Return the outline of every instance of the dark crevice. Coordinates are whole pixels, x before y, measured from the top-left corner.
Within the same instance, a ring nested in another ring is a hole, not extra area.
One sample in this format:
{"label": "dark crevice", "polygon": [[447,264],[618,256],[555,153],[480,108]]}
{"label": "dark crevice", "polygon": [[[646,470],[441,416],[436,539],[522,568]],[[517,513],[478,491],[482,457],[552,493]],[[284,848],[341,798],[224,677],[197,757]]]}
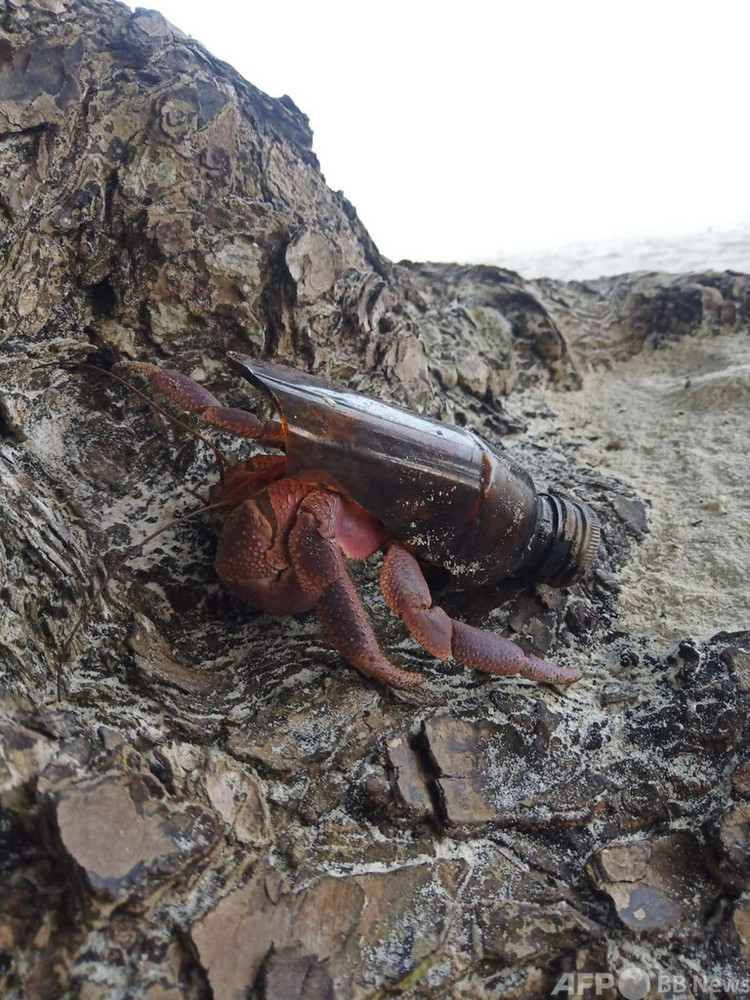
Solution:
{"label": "dark crevice", "polygon": [[109,175],[106,181],[105,188],[105,194],[104,217],[110,224],[113,220],[113,213],[114,197],[118,187],[119,181],[119,174],[115,168]]}
{"label": "dark crevice", "polygon": [[19,442],[26,440],[26,436],[19,425],[14,422],[11,416],[10,411],[4,399],[0,395],[0,439]]}
{"label": "dark crevice", "polygon": [[426,732],[424,722],[419,731],[409,739],[410,748],[417,758],[419,766],[432,806],[436,818],[440,824],[445,825],[449,822],[443,792],[438,779],[442,777],[442,772],[437,763],[432,752]]}
{"label": "dark crevice", "polygon": [[84,358],[85,364],[98,369],[102,369],[109,371],[120,359],[116,352],[113,348],[106,346],[102,346],[98,343],[95,332],[89,329],[86,332],[91,344],[92,349]]}
{"label": "dark crevice", "polygon": [[36,125],[25,127],[20,126],[0,133],[0,142],[21,138],[35,136],[40,136],[47,132],[55,133],[57,130],[55,125],[45,122]]}
{"label": "dark crevice", "polygon": [[[287,243],[269,261],[271,270],[264,283],[261,295],[262,313],[266,319],[264,351],[264,356],[271,357],[276,353],[282,334],[293,319],[296,302],[296,285],[288,269],[286,262]],[[297,330],[291,330],[293,340],[303,356],[307,353],[304,346],[298,343]]]}
{"label": "dark crevice", "polygon": [[112,318],[115,314],[117,302],[117,297],[109,276],[107,276],[99,282],[88,287],[88,295],[94,315],[103,318]]}

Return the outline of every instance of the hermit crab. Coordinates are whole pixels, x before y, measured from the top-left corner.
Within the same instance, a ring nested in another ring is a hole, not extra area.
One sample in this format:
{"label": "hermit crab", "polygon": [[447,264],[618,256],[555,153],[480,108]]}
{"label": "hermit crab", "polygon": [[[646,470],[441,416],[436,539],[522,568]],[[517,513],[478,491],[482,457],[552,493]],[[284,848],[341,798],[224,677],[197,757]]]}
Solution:
{"label": "hermit crab", "polygon": [[385,550],[380,583],[387,604],[424,648],[439,659],[453,658],[465,666],[491,674],[520,676],[542,682],[567,685],[581,677],[577,668],[560,666],[526,653],[511,640],[453,619],[433,602],[422,565],[440,565],[459,586],[494,583],[507,577],[566,587],[582,577],[595,558],[599,537],[598,522],[587,504],[562,494],[537,492],[528,473],[467,429],[447,425],[329,383],[295,369],[230,353],[229,364],[271,400],[279,419],[261,419],[250,411],[223,406],[205,387],[183,374],[148,364],[136,364],[153,392],[163,395],[207,424],[253,440],[278,452],[227,465],[211,496],[211,506],[223,511],[214,568],[226,586],[258,611],[270,614],[297,614],[314,609],[328,637],[346,661],[367,676],[397,688],[415,688],[425,677],[392,663],[382,651],[347,569],[346,559],[366,559],[378,550]]}

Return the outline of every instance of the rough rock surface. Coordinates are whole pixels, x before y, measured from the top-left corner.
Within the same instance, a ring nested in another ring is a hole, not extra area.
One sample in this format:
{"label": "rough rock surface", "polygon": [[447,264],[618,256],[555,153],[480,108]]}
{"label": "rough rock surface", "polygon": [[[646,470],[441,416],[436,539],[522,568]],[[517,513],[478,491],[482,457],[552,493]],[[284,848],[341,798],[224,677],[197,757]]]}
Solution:
{"label": "rough rock surface", "polygon": [[[315,160],[306,117],[287,99],[269,99],[155,14],[102,0],[8,0],[0,6],[0,589],[0,992],[4,997],[49,1000],[420,997],[546,997],[564,972],[712,973],[731,997],[750,962],[749,773],[750,635],[716,604],[713,629],[655,645],[669,616],[668,590],[642,595],[642,618],[661,616],[653,635],[627,630],[620,619],[619,590],[647,540],[667,573],[681,573],[680,553],[659,545],[666,497],[645,498],[615,470],[588,462],[580,428],[595,435],[582,404],[577,430],[556,415],[556,399],[572,408],[609,368],[719,337],[747,346],[750,280],[742,275],[634,275],[584,284],[528,283],[508,270],[384,261],[346,199],[328,189]],[[407,638],[378,595],[376,562],[355,570],[365,600],[389,653],[429,676],[423,701],[404,700],[362,678],[325,644],[313,616],[280,621],[253,615],[221,589],[211,570],[212,528],[203,517],[173,528],[134,553],[131,547],[193,503],[215,474],[210,451],[164,422],[131,393],[77,362],[104,367],[135,359],[168,363],[204,381],[231,403],[248,405],[246,388],[229,377],[221,358],[230,349],[303,365],[332,379],[474,428],[521,459],[540,484],[574,489],[597,508],[604,528],[599,563],[570,593],[543,587],[442,595],[450,612],[512,636],[527,648],[584,669],[585,678],[565,692],[437,664]],[[739,421],[749,379],[741,362],[719,403],[726,419]],[[722,588],[719,543],[701,558],[715,593]],[[625,453],[611,436],[605,454]]]}

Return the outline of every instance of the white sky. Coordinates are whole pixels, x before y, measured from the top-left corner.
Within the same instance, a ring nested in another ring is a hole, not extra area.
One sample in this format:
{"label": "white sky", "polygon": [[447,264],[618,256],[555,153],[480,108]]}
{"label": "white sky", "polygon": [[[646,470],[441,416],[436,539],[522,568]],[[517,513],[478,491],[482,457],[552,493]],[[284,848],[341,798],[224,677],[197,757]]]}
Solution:
{"label": "white sky", "polygon": [[144,0],[271,96],[289,95],[310,118],[317,155],[329,185],[345,192],[383,253],[392,259],[461,260],[609,237],[690,232],[707,225],[737,222],[750,215],[750,2],[746,0],[647,0],[465,0],[461,3],[381,0],[367,4],[350,0],[242,0]]}

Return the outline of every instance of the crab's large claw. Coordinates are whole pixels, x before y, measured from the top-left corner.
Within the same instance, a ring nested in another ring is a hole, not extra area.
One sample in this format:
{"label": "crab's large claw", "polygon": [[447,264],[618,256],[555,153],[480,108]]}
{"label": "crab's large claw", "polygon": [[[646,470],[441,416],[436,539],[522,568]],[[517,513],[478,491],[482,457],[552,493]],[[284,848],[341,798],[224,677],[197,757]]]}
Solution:
{"label": "crab's large claw", "polygon": [[537,681],[553,684],[569,684],[581,678],[581,672],[575,668],[562,667],[523,652],[521,648],[510,640],[450,618],[442,608],[433,604],[429,588],[416,559],[402,547],[393,544],[386,554],[381,575],[381,588],[391,610],[400,615],[413,635],[430,653],[441,659],[454,658],[462,664],[487,673],[505,675],[516,674]]}

